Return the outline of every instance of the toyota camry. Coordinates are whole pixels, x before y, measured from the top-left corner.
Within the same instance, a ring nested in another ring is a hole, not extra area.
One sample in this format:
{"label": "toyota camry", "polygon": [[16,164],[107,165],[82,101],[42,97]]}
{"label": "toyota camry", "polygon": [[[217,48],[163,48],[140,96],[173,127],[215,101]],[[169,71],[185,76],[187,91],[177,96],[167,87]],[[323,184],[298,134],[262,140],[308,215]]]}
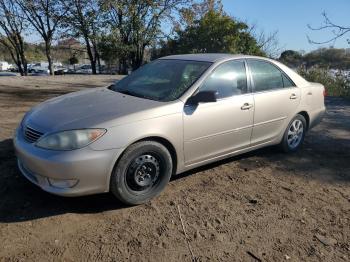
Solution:
{"label": "toyota camry", "polygon": [[107,87],[81,91],[54,98],[36,106],[27,113],[17,128],[14,141],[18,162],[18,167],[25,177],[45,191],[62,196],[77,196],[107,192],[112,192],[120,201],[132,205],[141,204],[158,195],[165,187],[173,175],[222,159],[267,146],[278,145],[286,152],[293,152],[301,148],[306,132],[320,122],[325,111],[324,101],[325,89],[321,84],[308,82],[292,70],[277,61],[260,57],[224,54],[190,54],[164,57],[148,63],[121,80]]}

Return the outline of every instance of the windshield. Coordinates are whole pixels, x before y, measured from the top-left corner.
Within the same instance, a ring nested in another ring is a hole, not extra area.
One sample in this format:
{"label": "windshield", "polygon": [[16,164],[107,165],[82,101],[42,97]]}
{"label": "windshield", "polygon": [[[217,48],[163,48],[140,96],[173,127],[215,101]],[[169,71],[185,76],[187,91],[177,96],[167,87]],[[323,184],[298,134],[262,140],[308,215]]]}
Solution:
{"label": "windshield", "polygon": [[130,95],[164,102],[174,100],[180,97],[204,72],[212,63],[207,62],[178,60],[169,60],[161,59],[150,63],[138,69],[128,76],[119,81],[110,87],[111,90]]}

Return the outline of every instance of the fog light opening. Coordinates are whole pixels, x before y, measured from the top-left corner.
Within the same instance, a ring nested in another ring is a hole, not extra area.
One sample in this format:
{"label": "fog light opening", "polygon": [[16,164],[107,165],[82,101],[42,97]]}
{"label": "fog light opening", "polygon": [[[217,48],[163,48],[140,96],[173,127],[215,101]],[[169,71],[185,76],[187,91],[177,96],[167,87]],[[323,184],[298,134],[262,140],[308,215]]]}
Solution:
{"label": "fog light opening", "polygon": [[58,179],[48,178],[48,183],[49,181],[50,186],[60,189],[72,188],[77,185],[78,181],[79,180],[74,179],[66,180]]}

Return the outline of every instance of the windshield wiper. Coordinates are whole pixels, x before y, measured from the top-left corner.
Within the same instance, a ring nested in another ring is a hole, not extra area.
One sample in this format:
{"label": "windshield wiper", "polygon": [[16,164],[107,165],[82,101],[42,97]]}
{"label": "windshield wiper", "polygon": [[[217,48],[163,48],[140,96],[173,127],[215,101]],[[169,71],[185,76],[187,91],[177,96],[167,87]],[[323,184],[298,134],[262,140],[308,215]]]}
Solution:
{"label": "windshield wiper", "polygon": [[137,94],[139,93],[132,92],[128,90],[124,90],[120,91],[121,90],[114,90],[120,93],[132,96],[146,99],[155,100],[155,98],[147,96],[142,94]]}
{"label": "windshield wiper", "polygon": [[121,90],[123,91],[119,90],[114,90],[116,91],[123,94],[137,97],[140,97],[139,94],[132,92],[128,90]]}

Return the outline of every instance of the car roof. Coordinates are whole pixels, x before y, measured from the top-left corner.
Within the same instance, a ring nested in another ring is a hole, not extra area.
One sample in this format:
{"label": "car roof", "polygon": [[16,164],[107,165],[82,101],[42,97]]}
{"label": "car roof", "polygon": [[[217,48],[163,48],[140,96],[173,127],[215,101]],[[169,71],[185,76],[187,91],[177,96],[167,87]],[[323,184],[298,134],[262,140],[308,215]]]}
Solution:
{"label": "car roof", "polygon": [[161,59],[167,59],[188,60],[197,61],[210,62],[216,62],[229,59],[252,58],[264,58],[262,57],[250,56],[246,55],[236,54],[216,53],[203,53],[199,54],[189,54],[173,55],[160,58]]}

